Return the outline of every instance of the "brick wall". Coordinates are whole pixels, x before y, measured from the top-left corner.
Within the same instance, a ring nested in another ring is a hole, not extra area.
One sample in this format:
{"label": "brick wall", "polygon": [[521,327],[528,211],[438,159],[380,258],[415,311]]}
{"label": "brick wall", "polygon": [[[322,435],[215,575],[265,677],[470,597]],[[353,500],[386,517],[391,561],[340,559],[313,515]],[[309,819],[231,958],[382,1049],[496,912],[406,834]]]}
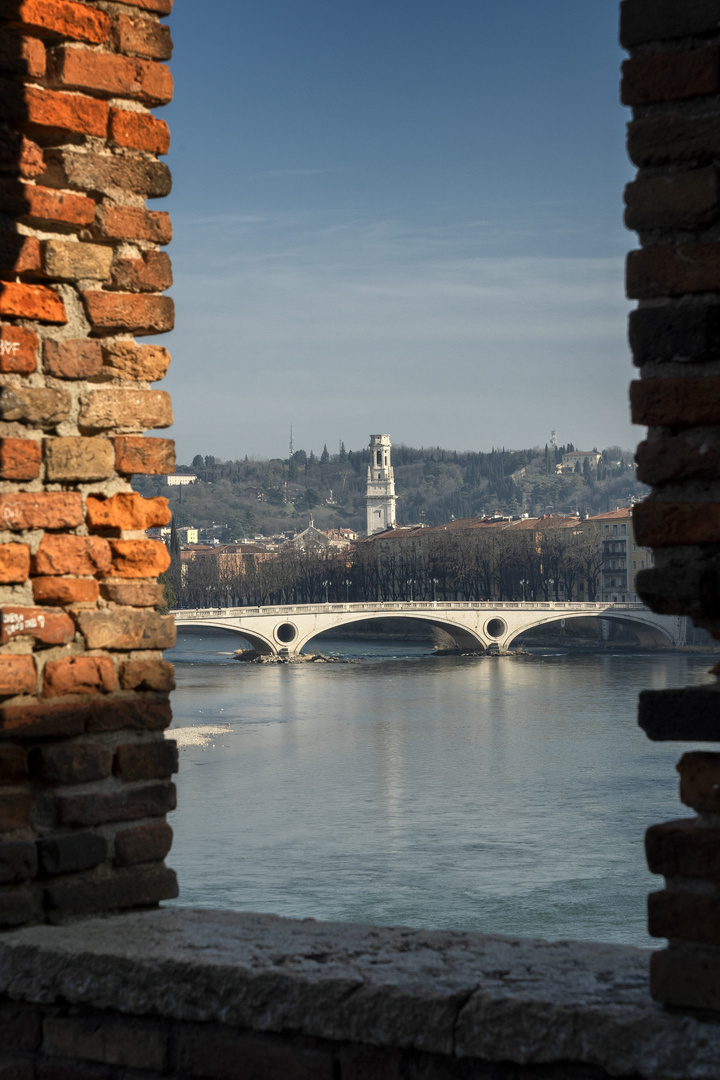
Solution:
{"label": "brick wall", "polygon": [[[626,191],[626,224],[638,233],[641,248],[628,254],[627,294],[639,304],[630,317],[629,339],[640,378],[630,386],[633,421],[648,426],[648,435],[637,449],[638,477],[653,488],[649,498],[633,511],[638,542],[655,548],[656,567],[638,574],[638,594],[656,612],[685,615],[720,638],[720,1],[712,0],[623,0],[621,7],[621,42],[631,55],[623,66],[622,101],[634,110],[628,130],[628,153],[639,172]],[[670,939],[670,947],[652,956],[651,990],[657,1001],[720,1009],[720,754],[690,751],[679,762],[681,801],[698,813],[694,819],[651,827],[645,840],[650,870],[666,877],[666,888],[649,896],[649,930],[654,936]],[[640,700],[640,724],[652,740],[720,740],[720,699],[717,682],[706,686],[644,691]]]}
{"label": "brick wall", "polygon": [[173,0],[0,0],[0,791],[0,926],[148,905],[177,894],[175,876],[162,865],[173,835],[164,816],[174,805],[175,744],[164,739],[173,675],[160,650],[174,644],[172,617],[158,613],[164,589],[155,580],[169,562],[164,545],[147,539],[144,530],[170,521],[166,499],[143,499],[131,490],[131,474],[173,471],[173,442],[144,436],[142,431],[171,425],[169,394],[150,386],[165,375],[170,358],[164,348],[135,340],[173,328],[173,305],[162,293],[172,282],[166,246],[172,233],[167,213],[147,209],[146,200],[167,194],[171,185],[167,166],[157,158],[168,151],[168,126],[149,111],[171,99],[170,35],[162,19]]}

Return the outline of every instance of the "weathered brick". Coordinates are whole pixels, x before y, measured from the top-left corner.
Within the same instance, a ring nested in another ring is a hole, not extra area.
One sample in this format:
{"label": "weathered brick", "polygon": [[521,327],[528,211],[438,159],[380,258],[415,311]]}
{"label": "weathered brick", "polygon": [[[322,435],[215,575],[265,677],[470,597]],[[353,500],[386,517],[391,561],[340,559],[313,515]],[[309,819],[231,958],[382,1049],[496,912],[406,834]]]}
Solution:
{"label": "weathered brick", "polygon": [[137,208],[108,205],[98,211],[97,234],[104,237],[121,240],[145,240],[160,244],[167,244],[173,238],[169,214],[164,211],[149,211]]}
{"label": "weathered brick", "polygon": [[125,698],[110,698],[93,702],[87,722],[87,730],[91,732],[114,731],[120,730],[129,731],[163,731],[169,726],[172,716],[169,700],[166,696],[158,697],[149,694]]}
{"label": "weathered brick", "polygon": [[173,281],[170,258],[165,252],[149,251],[139,258],[116,257],[112,267],[112,286],[127,292],[161,292],[171,287]]}
{"label": "weathered brick", "polygon": [[135,1017],[127,1018],[110,1015],[104,1015],[100,1024],[97,1018],[76,1016],[47,1016],[43,1023],[43,1054],[50,1056],[56,1056],[119,1066],[164,1072],[168,1049],[169,1029],[156,1021],[144,1022]]}
{"label": "weathered brick", "polygon": [[20,747],[6,745],[0,747],[0,785],[9,785],[22,783],[28,779],[29,772],[27,751]]}
{"label": "weathered brick", "polygon": [[43,154],[39,146],[31,140],[17,132],[7,129],[0,132],[0,173],[9,174],[15,177],[19,175],[25,179],[35,179],[43,174],[44,168]]}
{"label": "weathered brick", "polygon": [[56,35],[76,41],[92,44],[101,44],[109,39],[110,19],[106,14],[84,4],[70,0],[0,0],[0,16],[35,32],[40,36],[44,34]]}
{"label": "weathered brick", "polygon": [[26,545],[10,543],[0,545],[0,584],[23,583],[29,575],[30,567],[30,550]]}
{"label": "weathered brick", "polygon": [[167,104],[171,99],[173,91],[172,75],[166,66],[155,62],[86,49],[70,48],[62,46],[52,51],[54,77],[57,83],[64,88],[82,90],[109,97],[125,97],[139,100],[149,105]]}
{"label": "weathered brick", "polygon": [[4,109],[0,105],[0,115],[5,112],[5,118],[23,122],[32,130],[36,130],[40,133],[54,135],[75,134],[105,137],[108,127],[110,108],[106,102],[75,93],[66,93],[25,86],[23,109]]}
{"label": "weathered brick", "polygon": [[89,649],[133,650],[138,649],[164,649],[174,647],[176,637],[173,617],[168,615],[163,616],[152,610],[132,608],[118,608],[95,611],[83,611],[78,614],[78,624]]}
{"label": "weathered brick", "polygon": [[[164,816],[168,812],[174,809],[176,804],[175,784],[168,782],[157,782],[135,787],[128,787],[106,793],[95,792],[84,794],[58,796],[57,804],[59,818],[63,825],[90,826],[112,822]],[[0,803],[4,796],[0,792]]]}
{"label": "weathered brick", "polygon": [[716,291],[720,289],[720,243],[704,243],[652,247],[630,252],[627,257],[626,272],[626,286],[628,298],[641,299]]}
{"label": "weathered brick", "polygon": [[653,999],[668,1005],[679,1005],[687,1008],[720,1009],[720,958],[715,950],[706,949],[700,950],[694,946],[687,948],[675,944],[668,949],[651,951],[650,956],[650,992]]}
{"label": "weathered brick", "polygon": [[622,0],[621,6],[620,41],[624,48],[630,49],[638,45],[659,40],[716,34],[720,27],[720,2],[716,0],[686,0],[679,5],[673,0]]}
{"label": "weathered brick", "polygon": [[148,862],[162,862],[171,849],[173,834],[171,827],[166,822],[144,825],[119,830],[114,836],[114,866],[128,866]]}
{"label": "weathered brick", "polygon": [[77,379],[91,378],[101,372],[103,364],[103,356],[100,342],[89,339],[53,341],[45,340],[43,350],[43,363],[45,371],[52,376],[60,378]]}
{"label": "weathered brick", "polygon": [[15,214],[23,222],[45,228],[49,223],[58,226],[65,226],[76,228],[91,224],[95,218],[96,206],[94,200],[84,195],[72,192],[64,192],[51,188],[30,184],[22,185],[21,191],[13,181],[0,181],[0,195],[8,211]]}
{"label": "weathered brick", "polygon": [[138,607],[155,607],[164,604],[164,588],[162,584],[128,581],[122,582],[102,582],[100,587],[103,598],[111,602],[125,606]]}
{"label": "weathered brick", "polygon": [[112,476],[114,472],[114,448],[111,440],[104,438],[67,436],[44,440],[45,473],[47,481],[86,481],[102,479]]}
{"label": "weathered brick", "polygon": [[53,427],[69,417],[72,403],[70,396],[66,391],[48,387],[31,387],[23,385],[3,386],[0,398],[0,417],[7,421],[21,421],[44,427]]}
{"label": "weathered brick", "polygon": [[50,287],[13,282],[0,282],[0,316],[23,318],[56,324],[64,324],[68,321],[63,302],[55,291]]}
{"label": "weathered brick", "polygon": [[35,642],[47,645],[64,645],[73,640],[75,633],[75,626],[70,616],[63,612],[56,612],[36,607],[4,605],[0,610],[1,625],[0,636],[0,645],[16,638],[32,638]]}
{"label": "weathered brick", "polygon": [[118,0],[119,3],[129,6],[145,10],[154,12],[160,15],[166,15],[171,12],[173,4],[173,0]]}
{"label": "weathered brick", "polygon": [[103,538],[87,536],[55,536],[45,535],[42,540],[37,552],[32,561],[34,573],[39,576],[69,574],[77,576],[92,575],[110,570],[112,555],[107,541]]}
{"label": "weathered brick", "polygon": [[36,603],[51,604],[58,606],[62,605],[95,603],[99,596],[99,584],[97,580],[90,578],[36,577],[32,579],[33,596]]}
{"label": "weathered brick", "polygon": [[4,229],[0,231],[0,271],[7,274],[18,274],[41,271],[42,265],[40,242],[34,237],[21,235],[14,231]]}
{"label": "weathered brick", "polygon": [[239,1075],[238,1065],[241,1061],[244,1075],[255,1077],[281,1077],[285,1080],[332,1080],[338,1074],[333,1065],[333,1050],[326,1046],[305,1045],[297,1040],[286,1042],[264,1035],[213,1024],[196,1024],[184,1023],[177,1031],[177,1050],[178,1070],[183,1075],[208,1077],[212,1080],[232,1080]]}
{"label": "weathered brick", "polygon": [[39,477],[42,455],[40,443],[36,440],[27,439],[5,438],[0,437],[0,478],[8,480],[29,480]]}
{"label": "weathered brick", "polygon": [[720,212],[720,176],[715,168],[703,168],[639,180],[628,185],[625,190],[626,211],[625,224],[629,229],[640,230],[656,228],[696,228],[714,222]]}
{"label": "weathered brick", "polygon": [[161,692],[169,692],[175,688],[174,671],[174,665],[166,661],[148,660],[134,660],[126,662],[122,666],[120,680],[121,688],[125,690],[145,690]]}
{"label": "weathered brick", "polygon": [[176,741],[163,739],[147,742],[122,744],[117,747],[113,766],[115,775],[128,782],[168,778],[178,770],[178,754]]}
{"label": "weathered brick", "polygon": [[15,373],[23,375],[33,372],[37,365],[37,351],[39,342],[36,334],[26,328],[5,325],[0,327],[0,373]]}
{"label": "weathered brick", "polygon": [[74,784],[90,782],[107,778],[112,773],[113,753],[111,749],[95,742],[74,742],[42,747],[35,752],[33,759],[33,779],[49,784]]}
{"label": "weathered brick", "polygon": [[118,436],[114,440],[116,455],[115,463],[117,471],[127,475],[138,474],[164,475],[175,471],[175,460],[174,440],[148,437]]}
{"label": "weathered brick", "polygon": [[0,67],[4,74],[12,74],[39,79],[44,77],[46,70],[46,53],[44,44],[36,37],[23,36],[18,30],[3,28],[0,32]]}
{"label": "weathered brick", "polygon": [[166,196],[171,191],[171,176],[167,164],[146,157],[89,153],[79,153],[71,148],[62,147],[49,149],[45,153],[45,170],[41,179],[46,186],[77,189],[100,194],[114,194],[117,190],[130,191],[150,197]]}
{"label": "weathered brick", "polygon": [[38,867],[36,847],[33,842],[24,841],[16,842],[0,842],[0,884],[5,884],[25,881],[36,876]]}
{"label": "weathered brick", "polygon": [[88,496],[86,503],[87,524],[90,529],[145,530],[151,527],[163,526],[169,524],[172,516],[169,507],[167,498],[161,496],[146,498],[135,492],[117,493],[108,499],[95,496]]}
{"label": "weathered brick", "polygon": [[0,830],[5,831],[11,831],[25,828],[29,825],[32,802],[32,796],[24,793],[9,793],[0,791]]}
{"label": "weathered brick", "polygon": [[95,881],[88,881],[82,878],[73,883],[52,882],[47,885],[45,893],[50,922],[61,922],[64,918],[135,907],[152,906],[163,900],[175,898],[178,894],[177,880],[174,872],[161,865],[146,866],[117,869],[111,878]]}
{"label": "weathered brick", "polygon": [[0,1005],[0,1045],[4,1049],[9,1049],[30,1052],[39,1048],[42,1039],[41,1018],[40,1011],[37,1006],[5,999]]}
{"label": "weathered brick", "polygon": [[695,819],[680,819],[680,820],[653,826],[646,831],[645,844],[648,866],[652,873],[661,874],[668,878],[682,877],[692,879],[720,881],[720,831],[699,827]]}
{"label": "weathered brick", "polygon": [[[167,372],[170,362],[170,354],[165,347],[153,345],[140,345],[134,342],[118,341],[102,345],[105,366],[123,377],[153,382],[162,379]],[[146,440],[133,440],[142,444]]]}
{"label": "weathered brick", "polygon": [[[15,1055],[8,1055],[0,1051],[0,1080],[36,1080],[36,1075],[33,1063],[27,1056],[20,1059]],[[43,1080],[48,1080],[48,1078],[43,1078]]]}
{"label": "weathered brick", "polygon": [[643,570],[638,573],[636,584],[637,595],[652,610],[660,614],[681,614],[696,617],[720,617],[720,567],[713,561],[701,567],[684,565]]}
{"label": "weathered brick", "polygon": [[69,704],[43,701],[19,705],[0,705],[0,729],[3,738],[9,738],[14,740],[53,737],[69,738],[83,733],[86,724],[91,722],[93,709],[98,707],[90,701],[83,708],[76,702]]}
{"label": "weathered brick", "polygon": [[51,240],[43,242],[43,269],[50,278],[73,281],[81,279],[109,280],[113,251],[101,245],[55,240]]}
{"label": "weathered brick", "polygon": [[167,60],[172,56],[172,44],[169,27],[153,20],[134,15],[119,14],[114,22],[113,35],[118,51],[127,54],[140,56],[148,59]]}
{"label": "weathered brick", "polygon": [[0,696],[4,697],[22,694],[32,694],[36,691],[37,679],[37,673],[34,658],[30,655],[0,655]]}
{"label": "weathered brick", "polygon": [[23,493],[0,495],[0,519],[4,528],[16,531],[28,529],[60,529],[73,528],[83,523],[82,496],[75,492],[53,492]]}
{"label": "weathered brick", "polygon": [[37,841],[38,859],[40,873],[50,876],[89,869],[105,861],[108,856],[108,844],[104,836],[89,831],[78,834],[57,836]]}
{"label": "weathered brick", "polygon": [[681,100],[720,93],[720,50],[716,46],[679,52],[643,55],[625,61],[622,65],[621,99],[623,104],[634,106],[650,104],[655,102]]}
{"label": "weathered brick", "polygon": [[658,891],[648,895],[648,933],[652,936],[702,942],[714,945],[720,945],[720,914],[717,899],[711,896],[670,891]]}
{"label": "weathered brick", "polygon": [[633,381],[630,386],[630,398],[633,423],[651,426],[681,426],[712,425],[720,423],[720,378],[707,377],[695,378],[654,378]]}
{"label": "weathered brick", "polygon": [[109,134],[112,141],[119,146],[148,152],[154,154],[167,154],[169,150],[170,135],[167,123],[152,116],[123,109],[111,108],[109,119]]}
{"label": "weathered brick", "polygon": [[641,483],[659,486],[680,480],[694,479],[713,480],[720,474],[720,445],[715,445],[690,443],[681,436],[670,437],[641,442],[636,449],[637,477]]}
{"label": "weathered brick", "polygon": [[640,692],[638,719],[639,725],[653,741],[702,741],[713,742],[720,741],[720,694],[714,686],[693,686],[676,689],[656,690],[644,690]]}
{"label": "weathered brick", "polygon": [[66,657],[56,660],[48,661],[43,670],[43,692],[46,697],[54,697],[73,694],[85,694],[108,693],[117,688],[117,680],[114,663],[110,657],[85,656]]}
{"label": "weathered brick", "polygon": [[695,119],[679,114],[637,119],[628,125],[628,154],[632,162],[639,167],[685,162],[702,163],[714,160],[720,150],[720,117],[704,117]]}
{"label": "weathered brick", "polygon": [[167,570],[170,564],[170,556],[165,546],[160,541],[149,540],[109,540],[112,550],[112,576],[131,578],[136,577],[156,577]]}
{"label": "weathered brick", "polygon": [[683,803],[702,813],[720,813],[720,754],[700,751],[684,753],[676,768],[680,775],[680,798]]}
{"label": "weathered brick", "polygon": [[[141,335],[170,332],[174,325],[174,303],[169,297],[143,294],[103,292],[98,290],[82,293],[90,323],[95,331],[111,333],[127,331]],[[0,296],[0,314],[5,314],[2,307],[2,296]]]}
{"label": "weathered brick", "polygon": [[662,547],[714,543],[720,543],[720,504],[708,503],[679,503],[659,502],[647,500],[633,506],[633,523],[636,539],[639,544],[650,547]]}
{"label": "weathered brick", "polygon": [[26,884],[18,886],[6,886],[0,890],[0,926],[17,926],[27,922],[38,921],[42,914],[42,894],[38,888]]}
{"label": "weathered brick", "polygon": [[80,425],[85,428],[96,430],[111,429],[123,426],[145,429],[168,427],[173,421],[170,396],[167,392],[158,390],[112,389],[93,390],[81,401]]}

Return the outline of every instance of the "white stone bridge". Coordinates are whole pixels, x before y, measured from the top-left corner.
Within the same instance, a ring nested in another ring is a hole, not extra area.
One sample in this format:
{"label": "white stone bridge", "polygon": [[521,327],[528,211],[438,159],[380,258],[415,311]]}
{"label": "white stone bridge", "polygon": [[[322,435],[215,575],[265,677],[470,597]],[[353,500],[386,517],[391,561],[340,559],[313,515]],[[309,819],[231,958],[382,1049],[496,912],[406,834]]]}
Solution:
{"label": "white stone bridge", "polygon": [[388,618],[418,621],[438,628],[450,635],[461,650],[483,651],[508,648],[517,636],[527,630],[550,623],[577,618],[598,617],[623,623],[635,633],[643,646],[684,644],[685,619],[672,616],[656,615],[639,603],[595,602],[404,602],[339,603],[198,609],[177,609],[173,611],[177,626],[209,626],[239,633],[259,654],[288,656],[296,654],[318,634],[360,621]]}

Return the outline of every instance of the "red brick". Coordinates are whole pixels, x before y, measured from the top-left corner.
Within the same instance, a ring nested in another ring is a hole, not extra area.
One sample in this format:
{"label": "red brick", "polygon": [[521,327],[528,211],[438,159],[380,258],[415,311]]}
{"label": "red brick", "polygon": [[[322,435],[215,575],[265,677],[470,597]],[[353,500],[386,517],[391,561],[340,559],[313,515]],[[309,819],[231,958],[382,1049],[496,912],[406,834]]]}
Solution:
{"label": "red brick", "polygon": [[158,13],[160,15],[166,15],[171,12],[173,5],[173,0],[117,0],[120,4]]}
{"label": "red brick", "polygon": [[19,493],[0,495],[0,520],[4,528],[16,531],[28,529],[60,529],[73,528],[83,524],[82,496],[75,492],[45,492],[43,493]]}
{"label": "red brick", "polygon": [[34,842],[28,841],[11,841],[9,842],[0,842],[0,884],[23,881],[35,877],[37,873],[37,850]]}
{"label": "red brick", "polygon": [[86,725],[92,721],[92,710],[98,706],[95,702],[89,701],[81,705],[77,702],[55,704],[44,701],[18,705],[0,705],[0,729],[2,737],[15,740],[54,737],[67,738],[82,734]]}
{"label": "red brick", "polygon": [[720,243],[705,243],[674,246],[656,246],[630,252],[627,257],[626,272],[626,288],[629,299],[643,299],[720,290]]}
{"label": "red brick", "polygon": [[164,585],[154,583],[143,583],[132,581],[124,581],[122,582],[102,582],[100,586],[103,598],[109,601],[123,606],[138,607],[158,607],[164,603]]}
{"label": "red brick", "polygon": [[126,608],[118,607],[110,610],[79,612],[77,617],[80,629],[84,636],[89,649],[135,650],[140,649],[160,650],[175,647],[176,636],[173,617],[168,615],[161,615],[154,611],[146,609]]}
{"label": "red brick", "polygon": [[51,697],[75,694],[109,693],[117,688],[117,680],[113,661],[108,657],[98,657],[86,656],[72,656],[47,662],[43,670],[43,691],[46,697]]}
{"label": "red brick", "polygon": [[20,747],[6,745],[0,747],[0,785],[12,785],[22,783],[29,778],[28,759],[27,751]]}
{"label": "red brick", "polygon": [[720,423],[720,378],[680,378],[639,379],[630,384],[630,397],[633,423],[651,426],[679,426],[712,425]]}
{"label": "red brick", "polygon": [[116,454],[115,466],[118,472],[128,475],[139,474],[161,475],[175,472],[175,462],[174,440],[149,437],[119,436],[114,439]]}
{"label": "red brick", "polygon": [[[174,306],[172,300],[166,297],[119,293],[107,293],[99,291],[91,291],[82,293],[90,323],[96,331],[113,333],[126,331],[142,335],[169,332],[174,327]],[[0,295],[0,314],[14,314],[3,310],[3,301]]]}
{"label": "red brick", "polygon": [[127,292],[160,292],[170,288],[173,282],[170,258],[165,252],[149,251],[141,258],[116,258],[112,268],[112,280],[114,287]]}
{"label": "red brick", "polygon": [[64,645],[72,641],[75,635],[75,626],[70,616],[63,612],[55,612],[36,607],[5,605],[0,610],[1,625],[0,636],[0,645],[17,638],[31,638],[36,642],[48,645]]}
{"label": "red brick", "polygon": [[114,866],[126,866],[149,862],[161,862],[169,852],[172,844],[173,833],[171,827],[166,822],[139,826],[120,830],[115,834],[114,845]]}
{"label": "red brick", "polygon": [[64,324],[68,321],[63,302],[57,293],[50,287],[13,282],[0,282],[0,316],[24,318],[49,323]]}
{"label": "red brick", "polygon": [[[177,1072],[183,1076],[209,1076],[214,1080],[232,1080],[239,1075],[287,1080],[332,1080],[341,1073],[333,1067],[334,1050],[328,1046],[308,1045],[296,1039],[289,1043],[266,1035],[209,1023],[193,1024],[185,1022],[177,1031]],[[412,1074],[399,1069],[378,1073],[373,1070],[366,1073],[350,1072],[344,1066],[342,1076],[357,1080],[361,1076],[378,1080],[388,1080]],[[455,1070],[450,1068],[446,1070],[442,1064],[436,1069],[431,1064],[424,1076],[450,1077]],[[425,1068],[423,1064],[414,1075],[418,1077]],[[238,1062],[242,1062],[242,1074],[238,1069]]]}
{"label": "red brick", "polygon": [[[80,833],[62,835],[44,839],[37,843],[40,870],[45,875],[52,875],[70,873],[91,868],[107,860],[108,854],[108,846],[105,837],[97,833],[85,831]],[[80,782],[71,769],[67,779],[59,782]],[[100,779],[108,774],[103,772],[102,776],[89,776],[88,779]],[[51,749],[64,750],[63,746]],[[96,1080],[94,1076],[88,1080]],[[71,1080],[79,1080],[75,1076]]]}
{"label": "red brick", "polygon": [[94,430],[112,429],[124,426],[138,428],[159,428],[171,426],[173,420],[170,395],[166,392],[157,390],[111,388],[91,391],[81,402],[79,423],[81,427]]}
{"label": "red brick", "polygon": [[30,568],[30,549],[25,545],[17,543],[0,544],[0,583],[5,584],[21,583],[28,579]]}
{"label": "red brick", "polygon": [[654,1001],[686,1008],[720,1009],[720,964],[714,953],[691,946],[684,948],[675,944],[668,949],[652,951],[650,955],[650,994]]}
{"label": "red brick", "polygon": [[33,755],[33,779],[49,784],[74,784],[90,782],[106,778],[112,774],[113,753],[110,748],[93,742],[74,742],[42,747]]}
{"label": "red brick", "polygon": [[123,690],[143,690],[161,692],[170,692],[175,688],[174,667],[172,663],[160,660],[133,660],[123,664],[121,669],[120,684]]}
{"label": "red brick", "polygon": [[5,325],[0,327],[0,373],[15,373],[24,375],[33,372],[37,365],[37,351],[39,343],[35,333],[25,328]]}
{"label": "red brick", "polygon": [[720,754],[709,752],[695,751],[685,753],[676,767],[680,775],[680,798],[683,803],[702,813],[720,813]]}
{"label": "red brick", "polygon": [[647,500],[633,507],[633,523],[636,541],[641,545],[652,547],[663,547],[712,543],[720,543],[720,505],[711,503],[672,503]]}
{"label": "red brick", "polygon": [[90,197],[72,192],[64,192],[34,184],[18,185],[11,180],[0,181],[0,195],[7,212],[11,212],[22,221],[33,225],[42,226],[49,222],[76,227],[92,224],[95,218],[96,203]]}
{"label": "red brick", "polygon": [[637,477],[639,481],[648,485],[661,485],[674,481],[692,478],[696,479],[715,480],[720,473],[720,445],[707,445],[702,447],[692,443],[681,437],[667,437],[639,443],[636,451]]}
{"label": "red brick", "polygon": [[0,66],[4,74],[16,74],[22,76],[28,76],[34,79],[41,78],[45,75],[46,65],[46,55],[44,45],[38,38],[23,36],[16,30],[3,29],[0,33]]}
{"label": "red brick", "polygon": [[45,477],[48,482],[87,481],[108,478],[114,474],[114,456],[112,444],[109,439],[88,437],[69,436],[44,439]]}
{"label": "red brick", "polygon": [[0,229],[0,271],[7,274],[15,274],[39,272],[42,268],[41,250],[39,241],[34,237],[21,235],[14,231]]}
{"label": "red brick", "polygon": [[710,167],[637,180],[626,187],[625,194],[626,208],[625,223],[628,228],[638,230],[657,228],[696,228],[713,222],[720,212],[720,177],[716,168]]}
{"label": "red brick", "polygon": [[103,364],[103,356],[100,342],[90,339],[66,340],[61,341],[45,340],[43,350],[43,365],[46,372],[55,377],[73,379],[91,378],[101,372]]}
{"label": "red brick", "polygon": [[111,97],[125,97],[139,100],[149,105],[167,104],[171,99],[173,91],[172,75],[166,66],[150,61],[76,48],[61,47],[53,51],[53,65],[56,83],[67,89],[83,90]]}
{"label": "red brick", "polygon": [[22,178],[33,179],[42,174],[45,169],[43,154],[39,146],[19,133],[11,130],[2,130],[0,134],[0,173],[9,174],[16,178],[19,174]]}
{"label": "red brick", "polygon": [[148,59],[167,60],[172,56],[172,44],[169,27],[153,20],[134,15],[119,14],[114,23],[113,34],[118,51],[123,53],[142,56]]}
{"label": "red brick", "polygon": [[8,480],[30,480],[39,476],[42,457],[40,443],[36,440],[26,439],[4,438],[0,437],[0,478]]}
{"label": "red brick", "polygon": [[98,235],[106,238],[122,240],[145,240],[160,244],[168,244],[172,238],[172,231],[169,214],[165,212],[149,211],[137,208],[116,206],[101,207],[98,213],[98,222],[97,229]]}
{"label": "red brick", "polygon": [[[170,362],[170,355],[167,349],[161,346],[138,344],[134,342],[118,341],[104,344],[102,348],[105,366],[112,371],[124,377],[152,382],[162,379],[167,372]],[[143,443],[147,440],[135,440]]]}
{"label": "red brick", "polygon": [[37,675],[34,659],[31,655],[2,655],[0,659],[0,696],[10,696],[18,694],[32,694],[36,691]]}
{"label": "red brick", "polygon": [[0,0],[0,16],[33,30],[41,36],[45,33],[92,44],[103,44],[109,37],[110,20],[108,16],[94,8],[72,0]]}
{"label": "red brick", "polygon": [[69,417],[72,404],[72,400],[67,391],[45,386],[29,386],[25,384],[5,385],[0,391],[0,414],[3,420],[23,421],[43,428],[53,427]]}
{"label": "red brick", "polygon": [[32,579],[33,596],[36,603],[52,604],[57,606],[75,604],[96,603],[99,596],[99,584],[96,579],[85,578],[36,577]]}
{"label": "red brick", "polygon": [[0,792],[0,831],[9,831],[26,828],[29,824],[29,816],[32,803],[32,796],[24,794],[9,794]]}
{"label": "red brick", "polygon": [[679,100],[720,93],[720,49],[712,47],[680,52],[655,54],[636,57],[625,61],[622,66],[621,100],[623,104],[633,106],[650,104],[655,102]]}
{"label": "red brick", "polygon": [[720,911],[716,897],[697,894],[663,891],[658,891],[648,895],[648,931],[651,936],[695,941],[713,945],[720,945]]}
{"label": "red brick", "polygon": [[645,843],[648,866],[652,873],[661,874],[667,878],[681,877],[700,880],[720,881],[720,830],[698,827],[697,819],[682,819],[650,827],[646,832]]}
{"label": "red brick", "polygon": [[57,801],[59,818],[62,824],[87,826],[148,817],[161,817],[175,808],[176,802],[175,784],[167,782],[147,784],[136,788],[127,787],[119,791],[60,796]]}
{"label": "red brick", "polygon": [[172,719],[171,707],[167,696],[159,697],[148,695],[141,695],[127,698],[109,698],[100,700],[96,699],[91,709],[87,722],[87,731],[92,733],[117,730],[130,731],[163,731],[168,727]]}
{"label": "red brick", "polygon": [[172,516],[168,506],[168,499],[162,496],[146,498],[134,492],[116,494],[108,499],[89,495],[86,502],[87,525],[92,529],[108,529],[145,530],[151,527],[169,525]]}
{"label": "red brick", "polygon": [[[134,1016],[125,1017],[109,1011],[101,1017],[76,1015],[51,1015],[46,1017],[43,1024],[43,1053],[51,1060],[58,1058],[104,1063],[127,1068],[142,1070],[140,1076],[158,1078],[161,1073],[166,1075],[165,1066],[167,1054],[168,1034],[167,1026],[154,1018],[144,1021]],[[85,1080],[84,1070],[78,1078],[74,1063],[71,1067],[73,1080]],[[49,1080],[46,1075],[39,1080]],[[123,1069],[122,1075],[129,1076]],[[102,1069],[103,1080],[106,1074]],[[93,1071],[93,1080],[97,1074]],[[119,1075],[113,1070],[113,1076]]]}
{"label": "red brick", "polygon": [[112,551],[112,574],[119,577],[132,578],[136,577],[143,578],[156,577],[167,570],[170,564],[170,556],[164,544],[159,541],[147,540],[109,540]]}
{"label": "red brick", "polygon": [[145,151],[154,154],[168,154],[171,135],[165,122],[147,114],[133,112],[123,109],[111,108],[109,120],[109,134],[112,141],[119,146]]}
{"label": "red brick", "polygon": [[42,1039],[41,1010],[36,1006],[6,1000],[0,1006],[0,1045],[4,1049],[16,1050],[30,1052],[39,1049]]}
{"label": "red brick", "polygon": [[45,535],[42,540],[37,552],[33,558],[33,573],[39,576],[69,574],[80,576],[106,572],[111,568],[112,554],[108,542],[103,538],[87,536],[61,535]]}
{"label": "red brick", "polygon": [[19,120],[23,119],[30,128],[49,133],[91,135],[105,138],[107,132],[110,110],[106,103],[83,95],[26,87],[24,91],[24,97],[26,117],[14,117]]}
{"label": "red brick", "polygon": [[[159,901],[178,897],[177,877],[173,871],[163,866],[153,865],[120,869],[108,878],[92,881],[83,878],[70,882],[64,881],[48,883],[44,891],[48,907],[48,918],[50,922],[61,922],[66,918],[142,906],[156,906]],[[71,1063],[71,1071],[61,1076],[55,1071],[51,1075],[44,1071],[40,1080],[111,1080],[111,1075],[106,1076],[96,1064],[87,1074],[80,1075],[77,1064]],[[155,1073],[148,1074],[144,1071],[142,1075],[159,1075]],[[119,1074],[113,1070],[112,1077]],[[124,1073],[128,1076],[136,1074]]]}
{"label": "red brick", "polygon": [[178,757],[177,744],[172,740],[161,739],[145,742],[120,744],[116,749],[114,763],[114,774],[127,782],[168,778],[178,770]]}

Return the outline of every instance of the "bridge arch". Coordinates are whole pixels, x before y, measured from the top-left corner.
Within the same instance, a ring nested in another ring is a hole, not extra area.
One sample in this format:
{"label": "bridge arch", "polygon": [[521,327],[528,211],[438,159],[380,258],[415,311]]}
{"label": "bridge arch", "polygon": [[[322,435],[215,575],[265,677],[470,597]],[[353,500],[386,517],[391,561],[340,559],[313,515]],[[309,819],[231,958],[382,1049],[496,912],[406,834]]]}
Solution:
{"label": "bridge arch", "polygon": [[227,618],[211,616],[201,621],[183,621],[176,612],[176,622],[179,629],[197,627],[195,628],[213,627],[234,633],[243,638],[260,655],[275,655],[278,651],[278,647],[271,637],[256,630],[248,630],[245,626],[239,627],[237,623]]}
{"label": "bridge arch", "polygon": [[303,634],[294,647],[299,651],[321,634],[329,634],[335,629],[344,628],[358,622],[378,622],[401,618],[403,622],[416,623],[432,626],[443,631],[453,639],[461,651],[485,651],[486,643],[480,634],[475,634],[471,628],[440,617],[416,613],[399,615],[398,612],[370,612],[350,613],[334,625],[328,626],[317,626]]}
{"label": "bridge arch", "polygon": [[641,614],[614,612],[610,610],[595,613],[586,611],[573,612],[569,610],[563,610],[543,617],[536,615],[524,625],[515,625],[512,630],[502,642],[503,647],[508,648],[521,634],[539,627],[566,620],[585,618],[596,618],[618,623],[632,630],[638,638],[640,646],[649,647],[675,645],[676,643],[669,630],[662,628],[649,619],[643,619]]}

